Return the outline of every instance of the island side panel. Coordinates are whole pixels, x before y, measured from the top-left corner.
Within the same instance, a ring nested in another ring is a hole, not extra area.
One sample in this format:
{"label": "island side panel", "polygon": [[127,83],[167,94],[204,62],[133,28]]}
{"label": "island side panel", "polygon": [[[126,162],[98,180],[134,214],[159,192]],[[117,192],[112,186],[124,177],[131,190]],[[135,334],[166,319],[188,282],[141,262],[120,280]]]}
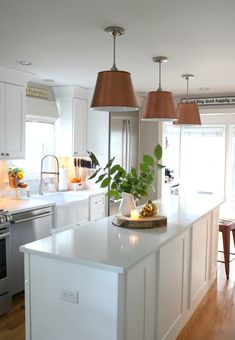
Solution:
{"label": "island side panel", "polygon": [[[63,261],[31,254],[30,257],[30,282],[31,336],[26,340],[63,340],[67,339],[72,340],[84,339],[89,340],[117,340],[118,273],[99,269]],[[66,290],[77,294],[78,298],[78,303],[67,302],[61,299],[62,290]]]}
{"label": "island side panel", "polygon": [[156,340],[155,333],[155,299],[156,277],[156,252],[132,268],[128,270],[126,277],[126,335],[125,340]]}
{"label": "island side panel", "polygon": [[162,339],[175,339],[185,322],[185,316],[187,312],[188,304],[188,288],[189,266],[190,251],[189,246],[189,230],[187,230],[161,248],[158,254],[159,258],[158,257],[157,285],[157,289],[156,304],[157,308],[156,319],[157,335],[155,339],[159,340]]}

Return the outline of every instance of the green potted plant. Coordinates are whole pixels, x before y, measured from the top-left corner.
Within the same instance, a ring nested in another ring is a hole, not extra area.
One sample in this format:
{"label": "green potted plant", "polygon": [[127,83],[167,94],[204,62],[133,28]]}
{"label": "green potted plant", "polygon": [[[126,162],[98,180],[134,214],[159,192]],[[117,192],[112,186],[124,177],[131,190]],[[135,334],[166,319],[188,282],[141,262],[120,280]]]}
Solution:
{"label": "green potted plant", "polygon": [[92,179],[98,176],[96,183],[100,183],[101,188],[109,187],[107,195],[117,200],[122,197],[122,201],[120,207],[120,212],[126,216],[130,216],[130,211],[135,208],[135,200],[148,195],[149,188],[155,189],[152,184],[157,171],[161,170],[164,166],[159,163],[162,157],[162,146],[159,144],[154,148],[153,157],[144,153],[142,162],[139,165],[138,169],[132,168],[128,174],[119,164],[114,164],[115,156],[103,167],[100,164],[96,156],[91,152],[87,152],[96,168],[94,174],[88,178]]}

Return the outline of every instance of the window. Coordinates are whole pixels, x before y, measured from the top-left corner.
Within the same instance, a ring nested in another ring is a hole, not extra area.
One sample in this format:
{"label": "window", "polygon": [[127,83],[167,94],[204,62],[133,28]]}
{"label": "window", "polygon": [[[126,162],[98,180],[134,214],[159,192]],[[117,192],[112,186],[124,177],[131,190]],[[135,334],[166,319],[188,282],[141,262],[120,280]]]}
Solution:
{"label": "window", "polygon": [[[55,129],[53,123],[37,122],[30,121],[26,123],[26,138],[25,142],[26,148],[26,158],[23,160],[17,160],[11,161],[11,164],[18,167],[22,167],[24,170],[26,178],[38,178],[40,173],[40,166],[42,157],[47,154],[55,154]],[[51,163],[50,165],[51,160],[49,158],[44,164],[46,169],[50,169]]]}
{"label": "window", "polygon": [[217,194],[224,195],[225,161],[225,127],[205,126],[196,128],[190,127],[185,127],[182,129],[181,140],[181,151],[180,174],[181,183],[184,191]]}
{"label": "window", "polygon": [[232,186],[231,187],[229,191],[230,196],[234,199],[235,197],[235,126],[232,126],[231,131],[231,170],[230,181],[232,182],[228,183]]}
{"label": "window", "polygon": [[[180,193],[198,193],[217,194],[224,195],[225,167],[225,126],[212,125],[211,126],[189,127],[181,127],[165,126],[165,141],[166,147],[165,151],[166,155],[162,163],[174,171],[175,179],[170,185],[180,183]],[[235,129],[234,132],[234,169],[233,174],[235,171]],[[234,195],[235,193],[235,176],[234,178]]]}

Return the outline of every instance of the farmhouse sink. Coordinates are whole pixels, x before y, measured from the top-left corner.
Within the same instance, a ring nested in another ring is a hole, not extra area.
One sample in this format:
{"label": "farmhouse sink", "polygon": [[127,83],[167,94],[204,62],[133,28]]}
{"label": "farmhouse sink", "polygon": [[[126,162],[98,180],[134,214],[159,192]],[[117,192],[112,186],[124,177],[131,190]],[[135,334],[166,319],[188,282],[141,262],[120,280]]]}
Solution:
{"label": "farmhouse sink", "polygon": [[56,192],[54,193],[50,193],[42,195],[34,196],[33,198],[55,203],[53,210],[53,218],[52,225],[53,229],[58,228],[62,228],[69,227],[89,221],[89,195],[81,193],[81,194],[69,192]]}

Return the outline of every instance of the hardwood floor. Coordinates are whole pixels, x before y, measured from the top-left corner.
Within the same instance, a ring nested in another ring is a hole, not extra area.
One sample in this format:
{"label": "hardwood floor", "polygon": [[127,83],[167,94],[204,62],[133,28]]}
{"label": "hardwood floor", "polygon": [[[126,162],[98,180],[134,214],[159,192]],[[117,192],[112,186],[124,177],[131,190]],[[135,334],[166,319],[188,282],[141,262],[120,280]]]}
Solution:
{"label": "hardwood floor", "polygon": [[226,278],[224,264],[220,263],[218,265],[218,273],[217,282],[215,282],[196,310],[192,317],[181,332],[177,339],[178,340],[235,340],[235,260],[230,265],[230,277],[228,281]]}
{"label": "hardwood floor", "polygon": [[[176,340],[235,340],[235,261],[232,261],[230,269],[230,277],[228,281],[226,279],[224,267],[222,263],[218,263],[218,278],[189,321]],[[24,321],[24,310],[23,306],[24,302],[24,298],[23,293],[14,297],[12,310],[8,313],[0,317],[0,340],[25,340]]]}
{"label": "hardwood floor", "polygon": [[20,295],[15,296],[13,300],[13,306],[10,312],[0,317],[0,340],[25,340],[24,318],[24,295],[22,294],[18,294]]}

